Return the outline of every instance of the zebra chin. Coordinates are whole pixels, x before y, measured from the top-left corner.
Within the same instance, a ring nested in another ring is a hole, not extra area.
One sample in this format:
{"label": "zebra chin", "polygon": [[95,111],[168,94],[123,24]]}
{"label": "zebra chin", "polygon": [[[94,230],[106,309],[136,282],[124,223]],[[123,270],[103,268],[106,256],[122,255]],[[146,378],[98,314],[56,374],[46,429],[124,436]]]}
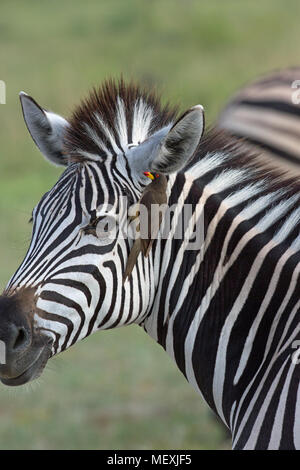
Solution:
{"label": "zebra chin", "polygon": [[0,380],[4,385],[11,386],[17,386],[22,385],[39,377],[44,369],[51,353],[52,340],[34,329],[33,320],[35,310],[34,293],[34,289],[23,289],[14,294],[7,293],[0,297]]}

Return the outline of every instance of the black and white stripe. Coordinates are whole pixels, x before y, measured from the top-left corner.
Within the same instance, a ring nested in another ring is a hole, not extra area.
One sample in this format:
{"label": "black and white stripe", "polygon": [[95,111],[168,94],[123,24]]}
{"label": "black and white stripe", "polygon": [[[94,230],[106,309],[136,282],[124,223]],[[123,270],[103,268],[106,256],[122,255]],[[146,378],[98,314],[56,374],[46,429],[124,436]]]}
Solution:
{"label": "black and white stripe", "polygon": [[[299,296],[300,230],[299,187],[297,182],[263,170],[246,148],[229,139],[224,133],[212,131],[201,140],[193,159],[183,170],[168,175],[168,204],[175,209],[171,212],[167,238],[163,237],[165,220],[148,258],[139,256],[130,280],[123,284],[123,275],[132,241],[119,237],[111,240],[85,233],[85,229],[94,219],[108,215],[117,221],[118,233],[126,226],[128,210],[124,196],[129,194],[131,203],[136,203],[149,179],[139,173],[143,163],[152,165],[163,161],[166,169],[170,163],[166,156],[160,157],[161,148],[173,129],[172,139],[178,151],[174,158],[179,158],[181,149],[187,149],[196,128],[202,126],[200,106],[187,111],[189,126],[179,119],[176,126],[156,104],[136,88],[124,90],[124,83],[108,102],[109,86],[105,91],[105,101],[101,94],[76,112],[68,128],[67,148],[71,157],[69,165],[54,188],[43,197],[33,213],[34,222],[32,241],[24,261],[6,288],[10,292],[31,286],[36,288],[36,328],[45,331],[54,341],[52,354],[56,354],[95,331],[138,322],[176,362],[180,370],[232,432],[234,449],[300,448],[300,403],[299,366],[291,360],[294,342],[300,340],[300,303]],[[204,242],[198,250],[189,250],[192,233],[200,219],[204,227]],[[193,208],[187,222],[185,237],[174,237],[186,204]],[[101,106],[101,102],[112,113],[107,120],[95,113],[94,105]],[[180,147],[175,139],[186,139]]]}
{"label": "black and white stripe", "polygon": [[226,130],[235,136],[244,138],[251,149],[259,149],[261,160],[289,171],[293,174],[299,174],[300,170],[300,67],[295,67],[275,72],[256,81],[246,86],[233,96],[220,114],[217,123],[218,127]]}

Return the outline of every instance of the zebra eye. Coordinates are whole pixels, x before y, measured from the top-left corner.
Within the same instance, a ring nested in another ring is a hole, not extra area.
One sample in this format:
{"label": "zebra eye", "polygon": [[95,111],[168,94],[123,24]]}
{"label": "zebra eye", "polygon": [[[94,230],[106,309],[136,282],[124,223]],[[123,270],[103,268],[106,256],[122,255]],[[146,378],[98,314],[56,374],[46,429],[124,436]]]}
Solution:
{"label": "zebra eye", "polygon": [[111,235],[111,234],[114,230],[116,227],[116,220],[112,217],[107,215],[105,216],[101,216],[93,219],[87,226],[83,228],[83,232],[87,235],[92,235],[98,238],[99,239],[104,239]]}
{"label": "zebra eye", "polygon": [[97,236],[96,233],[96,231],[98,220],[96,217],[95,219],[91,220],[92,221],[81,230],[83,230],[84,234],[88,235],[92,235]]}

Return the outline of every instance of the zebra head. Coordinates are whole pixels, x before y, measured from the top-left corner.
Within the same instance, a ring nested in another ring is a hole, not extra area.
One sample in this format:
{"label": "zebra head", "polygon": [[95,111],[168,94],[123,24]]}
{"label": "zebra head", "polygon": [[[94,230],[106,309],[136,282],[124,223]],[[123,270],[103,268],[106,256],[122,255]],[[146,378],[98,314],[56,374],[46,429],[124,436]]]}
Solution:
{"label": "zebra head", "polygon": [[128,209],[139,201],[144,190],[151,181],[143,172],[151,171],[165,175],[174,182],[176,175],[191,159],[202,135],[204,126],[203,109],[200,105],[191,108],[178,119],[176,110],[161,105],[155,94],[131,84],[127,85],[122,80],[117,83],[108,80],[99,90],[95,90],[75,111],[69,121],[41,107],[28,95],[21,93],[20,97],[25,121],[32,138],[46,159],[55,164],[65,166],[65,170],[53,188],[44,195],[32,212],[33,229],[31,242],[24,260],[9,282],[0,302],[0,339],[5,345],[6,356],[0,367],[0,378],[5,385],[20,385],[40,375],[48,359],[95,331],[142,321],[151,311],[158,274],[154,259],[155,243],[148,257],[139,256],[129,281],[123,282],[126,264],[133,242],[128,236],[123,236],[128,226]]}

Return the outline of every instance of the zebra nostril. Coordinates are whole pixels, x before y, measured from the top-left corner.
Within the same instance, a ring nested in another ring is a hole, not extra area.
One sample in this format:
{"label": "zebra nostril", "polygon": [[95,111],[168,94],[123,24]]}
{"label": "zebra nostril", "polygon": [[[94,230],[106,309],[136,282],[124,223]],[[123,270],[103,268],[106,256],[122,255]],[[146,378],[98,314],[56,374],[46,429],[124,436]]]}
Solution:
{"label": "zebra nostril", "polygon": [[14,334],[14,341],[12,347],[12,351],[17,352],[19,352],[26,347],[28,343],[29,335],[27,331],[24,327],[16,327]]}

